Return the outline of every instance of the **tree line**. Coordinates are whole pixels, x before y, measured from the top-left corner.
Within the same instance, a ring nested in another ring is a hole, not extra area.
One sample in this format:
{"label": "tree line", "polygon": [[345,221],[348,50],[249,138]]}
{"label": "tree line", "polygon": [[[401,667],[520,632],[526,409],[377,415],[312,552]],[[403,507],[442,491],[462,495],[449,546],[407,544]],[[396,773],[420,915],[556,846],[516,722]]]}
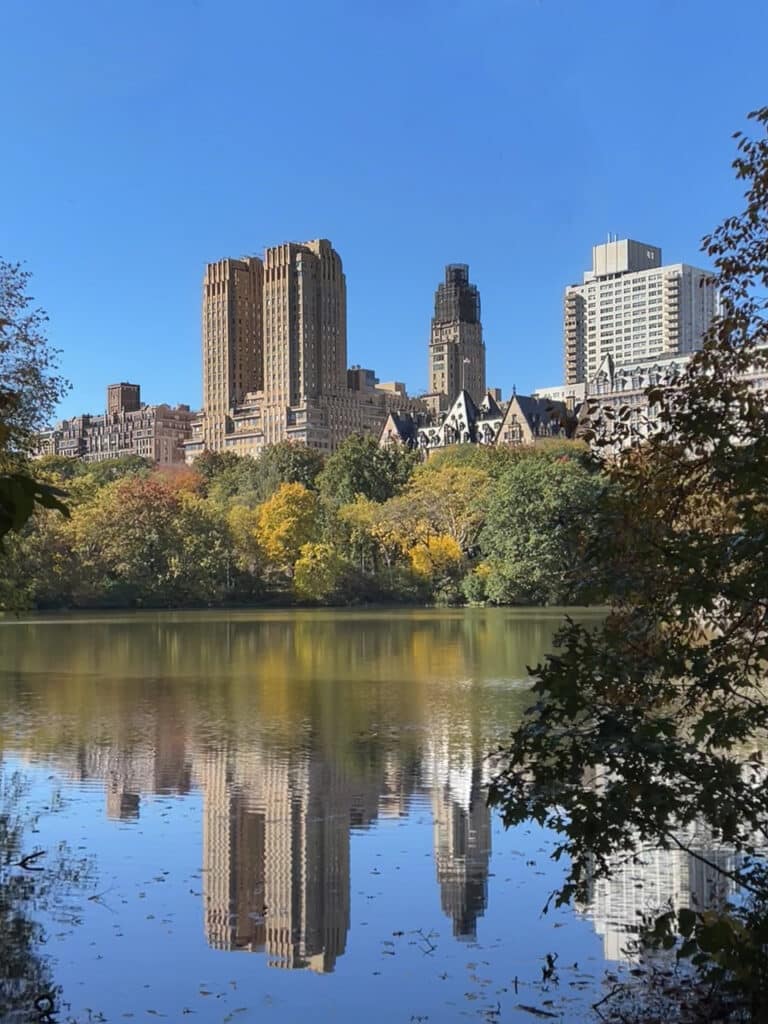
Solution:
{"label": "tree line", "polygon": [[7,540],[0,600],[4,608],[159,607],[249,603],[354,604],[377,602],[535,604],[585,603],[601,599],[606,589],[586,557],[597,541],[608,482],[583,444],[553,441],[525,451],[467,446],[444,450],[422,463],[417,454],[400,447],[381,448],[371,437],[351,436],[326,460],[316,450],[288,441],[269,447],[257,458],[229,453],[203,453],[191,467],[156,468],[137,456],[94,463],[49,455],[34,464],[36,480],[64,498],[69,516],[43,508]]}

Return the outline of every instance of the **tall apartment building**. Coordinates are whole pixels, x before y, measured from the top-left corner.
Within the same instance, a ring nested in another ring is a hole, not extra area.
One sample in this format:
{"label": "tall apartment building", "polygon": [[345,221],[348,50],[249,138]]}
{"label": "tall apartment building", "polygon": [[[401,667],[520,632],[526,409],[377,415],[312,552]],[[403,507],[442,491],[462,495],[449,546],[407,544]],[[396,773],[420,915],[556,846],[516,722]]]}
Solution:
{"label": "tall apartment building", "polygon": [[188,462],[205,449],[256,455],[266,446],[285,440],[294,440],[330,452],[348,435],[357,431],[378,435],[390,409],[420,410],[424,405],[409,399],[402,388],[375,383],[375,374],[347,374],[346,282],[340,257],[328,240],[319,239],[302,243],[290,242],[266,249],[263,259],[223,260],[207,267],[203,283],[203,329],[204,403],[202,415],[193,426],[192,437],[185,447]]}
{"label": "tall apartment building", "polygon": [[325,438],[320,435],[313,437],[310,408],[313,400],[347,390],[346,282],[340,257],[327,240],[315,240],[303,244],[287,243],[266,250],[264,262],[264,304],[263,335],[264,369],[262,428],[265,445],[284,439],[289,428],[303,422],[307,424],[309,438],[322,445]]}
{"label": "tall apartment building", "polygon": [[448,264],[445,269],[445,280],[437,287],[429,346],[429,392],[434,396],[440,396],[437,406],[444,409],[452,404],[461,390],[466,389],[477,406],[482,402],[486,391],[486,364],[480,312],[480,296],[477,286],[469,282],[469,267],[465,264]]}
{"label": "tall apartment building", "polygon": [[107,412],[101,415],[86,414],[61,421],[53,428],[40,434],[37,452],[39,456],[49,454],[80,458],[90,463],[126,456],[139,456],[161,465],[167,465],[184,462],[184,443],[191,435],[192,422],[197,418],[187,405],[172,407],[165,404],[155,405],[142,405],[140,399],[140,385],[124,383],[107,386]]}
{"label": "tall apartment building", "polygon": [[593,247],[592,269],[584,273],[583,283],[566,288],[564,307],[565,384],[570,385],[592,379],[607,354],[619,365],[655,356],[687,353],[700,348],[707,330],[718,309],[718,293],[708,271],[685,264],[662,265],[662,249],[632,240],[612,240]]}
{"label": "tall apartment building", "polygon": [[242,401],[247,392],[261,388],[263,379],[262,310],[262,288],[263,266],[260,258],[224,259],[206,266],[203,284],[203,301],[202,314],[204,437],[206,448],[221,450],[227,429],[230,408]]}

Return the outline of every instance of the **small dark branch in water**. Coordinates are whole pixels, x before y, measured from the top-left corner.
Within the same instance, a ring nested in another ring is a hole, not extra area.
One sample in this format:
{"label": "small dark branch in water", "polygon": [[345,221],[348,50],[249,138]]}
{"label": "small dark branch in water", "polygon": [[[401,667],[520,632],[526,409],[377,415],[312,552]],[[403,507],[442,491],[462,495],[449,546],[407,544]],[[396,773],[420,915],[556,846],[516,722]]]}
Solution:
{"label": "small dark branch in water", "polygon": [[606,1019],[600,1009],[600,1007],[614,996],[621,991],[621,986],[616,984],[605,996],[595,1003],[592,1004],[592,1009],[596,1011],[599,1017],[604,1020]]}
{"label": "small dark branch in water", "polygon": [[417,929],[414,934],[418,935],[427,947],[422,949],[422,952],[426,955],[430,954],[436,950],[437,946],[431,940],[431,938],[434,933],[430,932],[427,936],[422,929]]}
{"label": "small dark branch in water", "polygon": [[109,893],[113,891],[114,887],[111,887],[100,893],[93,894],[87,897],[87,900],[93,902],[98,903],[106,907],[111,910],[105,902],[104,903],[103,897]]}
{"label": "small dark branch in water", "polygon": [[33,871],[43,871],[42,867],[31,866],[35,860],[45,855],[47,851],[41,850],[27,855],[21,858],[17,865],[18,866],[25,870]]}
{"label": "small dark branch in water", "polygon": [[517,1004],[518,1008],[528,1013],[538,1017],[551,1018],[556,1018],[558,1014],[543,1010],[534,1006],[523,1004]]}

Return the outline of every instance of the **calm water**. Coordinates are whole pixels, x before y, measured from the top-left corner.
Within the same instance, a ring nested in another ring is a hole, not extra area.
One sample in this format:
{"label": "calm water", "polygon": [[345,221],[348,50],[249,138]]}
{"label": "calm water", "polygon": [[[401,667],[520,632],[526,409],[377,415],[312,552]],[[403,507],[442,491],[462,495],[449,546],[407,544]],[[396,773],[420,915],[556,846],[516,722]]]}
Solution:
{"label": "calm water", "polygon": [[[45,618],[0,624],[0,759],[6,779],[18,768],[30,784],[28,799],[48,806],[56,793],[58,810],[42,817],[26,846],[50,851],[64,837],[75,855],[90,858],[92,873],[68,894],[69,913],[48,914],[44,953],[65,1000],[55,1020],[188,1019],[199,1024],[223,1021],[358,1021],[532,1020],[520,1004],[538,1007],[569,1021],[596,996],[607,958],[616,958],[636,909],[625,896],[632,879],[598,890],[590,907],[540,914],[563,869],[549,862],[550,839],[535,827],[503,832],[484,804],[485,755],[518,719],[526,702],[527,668],[544,654],[562,614],[556,611],[452,611],[133,614]],[[557,951],[560,985],[541,985],[544,956]],[[664,898],[671,868],[664,862],[659,893]]]}

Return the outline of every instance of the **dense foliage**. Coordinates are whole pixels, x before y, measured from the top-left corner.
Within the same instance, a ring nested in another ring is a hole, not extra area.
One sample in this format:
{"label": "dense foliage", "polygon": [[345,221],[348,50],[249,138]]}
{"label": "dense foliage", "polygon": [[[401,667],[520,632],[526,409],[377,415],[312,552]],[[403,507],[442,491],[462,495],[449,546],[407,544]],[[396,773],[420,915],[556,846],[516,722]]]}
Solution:
{"label": "dense foliage", "polygon": [[26,290],[30,275],[19,265],[0,259],[0,540],[11,531],[19,531],[30,517],[36,506],[64,511],[56,490],[36,480],[25,464],[40,429],[45,426],[68,385],[56,373],[57,352],[49,346],[43,329],[47,318],[42,309],[34,308]]}
{"label": "dense foliage", "polygon": [[48,316],[40,309],[32,306],[32,299],[26,293],[30,275],[19,265],[0,259],[0,448],[7,452],[24,455],[32,449],[37,433],[47,425],[67,387],[65,381],[56,374],[56,351],[51,348],[45,336],[44,327]]}
{"label": "dense foliage", "polygon": [[[600,548],[601,568],[614,581],[612,610],[603,625],[593,630],[572,623],[560,633],[558,651],[538,667],[534,703],[506,749],[490,795],[509,825],[533,819],[550,827],[560,837],[556,856],[567,854],[568,869],[558,901],[585,897],[594,880],[650,846],[677,847],[720,875],[736,897],[715,907],[666,907],[648,937],[692,962],[701,984],[676,993],[676,1020],[768,1020],[768,876],[764,864],[768,827],[765,749],[768,724],[768,559],[768,411],[764,390],[768,364],[768,107],[752,115],[762,132],[756,140],[738,135],[737,177],[746,183],[746,208],[704,240],[704,250],[713,261],[724,304],[703,351],[694,357],[679,389],[650,388],[649,398],[660,407],[661,430],[643,441],[621,414],[610,424],[595,410],[594,439],[607,453],[606,527]],[[705,835],[708,848],[733,851],[727,865],[712,864],[693,837]],[[611,1019],[630,1020],[623,1010]]]}
{"label": "dense foliage", "polygon": [[[586,449],[579,444],[549,445],[521,451],[473,448],[446,450],[423,463],[403,448],[381,449],[371,438],[351,437],[323,464],[316,451],[286,442],[268,449],[258,459],[206,453],[191,467],[156,469],[137,457],[91,464],[63,458],[46,457],[35,463],[37,478],[66,492],[70,518],[42,512],[8,542],[0,598],[5,607],[168,606],[246,602],[356,603],[378,601],[536,603],[565,602],[582,595],[582,557],[596,528],[605,487],[599,470],[586,468]],[[546,509],[535,515],[530,505],[546,498]],[[510,523],[520,520],[526,526],[514,532]]]}

